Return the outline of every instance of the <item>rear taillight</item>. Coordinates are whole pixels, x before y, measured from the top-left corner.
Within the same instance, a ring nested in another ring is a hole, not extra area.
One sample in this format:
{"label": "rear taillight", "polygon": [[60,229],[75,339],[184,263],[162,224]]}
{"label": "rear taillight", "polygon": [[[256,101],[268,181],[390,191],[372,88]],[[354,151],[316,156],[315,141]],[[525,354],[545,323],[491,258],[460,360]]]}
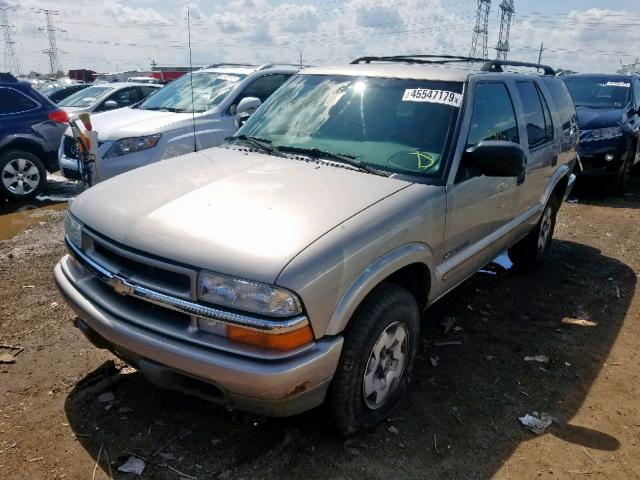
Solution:
{"label": "rear taillight", "polygon": [[48,116],[49,119],[56,122],[65,124],[69,122],[69,120],[68,116],[66,112],[62,110],[56,110],[49,113]]}

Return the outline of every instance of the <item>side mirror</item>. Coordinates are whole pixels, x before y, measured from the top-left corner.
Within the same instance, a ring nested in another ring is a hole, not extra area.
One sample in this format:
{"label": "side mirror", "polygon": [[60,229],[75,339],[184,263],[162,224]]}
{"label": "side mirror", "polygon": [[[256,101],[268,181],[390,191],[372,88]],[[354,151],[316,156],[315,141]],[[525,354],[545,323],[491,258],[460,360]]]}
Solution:
{"label": "side mirror", "polygon": [[464,155],[471,162],[477,166],[484,175],[494,177],[518,177],[524,174],[526,171],[527,160],[523,149],[521,145],[512,142],[502,141],[483,141],[474,147],[470,148],[465,151]]}
{"label": "side mirror", "polygon": [[107,110],[117,109],[118,108],[118,104],[116,101],[112,100],[107,100],[104,104],[104,108]]}
{"label": "side mirror", "polygon": [[240,128],[255,111],[261,104],[261,100],[256,97],[244,97],[238,104],[236,108],[235,119],[235,124],[236,128]]}

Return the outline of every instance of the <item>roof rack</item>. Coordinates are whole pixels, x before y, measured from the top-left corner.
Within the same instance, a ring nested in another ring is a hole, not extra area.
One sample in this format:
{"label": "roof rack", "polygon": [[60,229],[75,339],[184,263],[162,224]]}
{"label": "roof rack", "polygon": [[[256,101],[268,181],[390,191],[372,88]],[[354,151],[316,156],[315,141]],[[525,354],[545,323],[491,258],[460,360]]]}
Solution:
{"label": "roof rack", "polygon": [[485,62],[482,68],[483,71],[498,72],[503,72],[503,66],[509,66],[524,67],[540,69],[544,70],[544,75],[555,76],[556,72],[553,68],[547,65],[534,63],[517,61],[505,60],[489,60]]}
{"label": "roof rack", "polygon": [[18,80],[10,73],[4,73],[0,72],[0,81],[7,82],[17,82]]}
{"label": "roof rack", "polygon": [[374,61],[387,62],[399,62],[419,64],[435,64],[458,63],[483,63],[481,70],[489,72],[503,72],[502,66],[513,66],[535,68],[543,70],[545,75],[555,76],[556,72],[552,67],[540,64],[525,62],[502,60],[491,60],[479,58],[449,55],[397,55],[393,56],[384,56],[380,57],[374,56],[356,58],[351,64],[370,63]]}
{"label": "roof rack", "polygon": [[258,66],[254,64],[242,63],[215,63],[217,64],[212,64],[201,68],[210,68],[231,67],[252,67],[254,68]]}

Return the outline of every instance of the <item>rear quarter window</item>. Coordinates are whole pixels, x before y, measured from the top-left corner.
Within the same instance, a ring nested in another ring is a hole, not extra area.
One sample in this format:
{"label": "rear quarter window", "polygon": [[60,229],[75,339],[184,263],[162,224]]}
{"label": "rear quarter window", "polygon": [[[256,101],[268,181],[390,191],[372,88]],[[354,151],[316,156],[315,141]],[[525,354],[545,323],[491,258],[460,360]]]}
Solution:
{"label": "rear quarter window", "polygon": [[38,108],[38,104],[33,100],[17,90],[12,88],[8,88],[0,87],[0,115],[14,114],[29,111]]}
{"label": "rear quarter window", "polygon": [[560,79],[554,78],[544,78],[543,80],[549,91],[558,111],[561,123],[562,130],[564,135],[571,134],[574,127],[577,123],[577,118],[575,106],[568,90],[565,84]]}

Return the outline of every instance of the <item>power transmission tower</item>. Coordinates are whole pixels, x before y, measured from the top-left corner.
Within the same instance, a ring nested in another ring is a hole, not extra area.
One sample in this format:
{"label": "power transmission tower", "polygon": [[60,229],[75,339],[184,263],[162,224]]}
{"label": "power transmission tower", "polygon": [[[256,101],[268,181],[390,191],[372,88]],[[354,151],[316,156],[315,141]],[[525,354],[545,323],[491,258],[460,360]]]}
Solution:
{"label": "power transmission tower", "polygon": [[46,21],[46,27],[41,27],[36,30],[42,31],[46,31],[49,43],[49,48],[41,52],[44,53],[49,57],[50,71],[51,76],[55,77],[57,73],[62,70],[62,69],[59,57],[59,53],[64,53],[63,51],[57,48],[56,35],[60,32],[65,32],[54,25],[54,17],[60,15],[59,11],[44,9],[40,9],[35,12],[38,13],[43,13]]}
{"label": "power transmission tower", "polygon": [[20,65],[15,50],[14,46],[16,42],[12,40],[12,32],[14,25],[9,24],[7,11],[10,9],[7,7],[0,7],[0,26],[2,29],[5,48],[5,68],[10,72],[17,76],[21,75]]}
{"label": "power transmission tower", "polygon": [[473,32],[472,42],[469,57],[476,58],[479,54],[480,43],[482,46],[482,58],[487,59],[488,57],[488,21],[491,4],[491,0],[477,0],[478,6],[477,10],[476,23]]}
{"label": "power transmission tower", "polygon": [[509,43],[510,29],[513,17],[515,13],[514,3],[513,0],[503,0],[500,5],[501,15],[500,29],[498,42],[496,46],[497,58],[499,60],[506,60],[510,49]]}

